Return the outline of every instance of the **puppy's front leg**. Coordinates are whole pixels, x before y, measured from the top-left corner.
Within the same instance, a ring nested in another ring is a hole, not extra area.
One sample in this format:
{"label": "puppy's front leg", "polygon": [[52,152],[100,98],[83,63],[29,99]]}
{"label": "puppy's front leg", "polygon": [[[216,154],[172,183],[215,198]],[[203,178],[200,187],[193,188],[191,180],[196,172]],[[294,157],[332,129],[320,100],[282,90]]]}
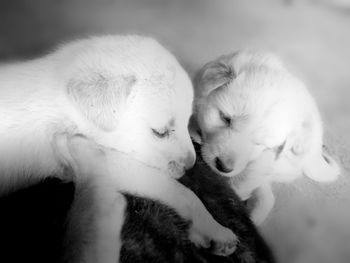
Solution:
{"label": "puppy's front leg", "polygon": [[[77,178],[75,185],[76,185],[74,201],[70,210],[65,233],[65,246],[63,258],[63,262],[78,263],[94,263],[98,262],[105,263],[118,263],[121,244],[120,234],[124,219],[126,203],[124,196],[116,191],[109,185],[104,185],[88,178]],[[75,173],[76,176],[82,176],[78,173]]]}
{"label": "puppy's front leg", "polygon": [[98,200],[97,209],[97,215],[94,220],[95,234],[89,248],[86,251],[85,262],[92,263],[100,262],[103,263],[118,263],[120,257],[121,241],[120,234],[123,226],[126,203],[124,196],[114,191],[111,193],[104,193],[104,195],[110,195],[110,198],[103,198],[102,200]]}
{"label": "puppy's front leg", "polygon": [[[184,218],[192,221],[192,225],[190,231],[190,239],[198,246],[205,247],[209,247],[211,242],[214,242],[213,253],[220,255],[228,255],[234,252],[237,242],[237,238],[230,229],[224,227],[216,222],[196,195],[190,190],[178,182],[172,179],[166,175],[156,170],[150,170],[144,167],[140,167],[139,171],[131,175],[124,174],[123,176],[118,176],[117,184],[120,190],[128,192],[137,195],[158,200],[173,208]],[[134,167],[138,164],[130,164]],[[111,169],[111,174],[115,173]]]}
{"label": "puppy's front leg", "polygon": [[[97,165],[95,161],[103,158],[104,153],[94,148],[86,148],[89,145],[80,143],[77,147],[82,147],[72,152],[70,148],[71,139],[64,135],[58,135],[55,139],[55,146],[56,154],[62,163],[68,166],[72,167],[76,180],[76,187],[74,201],[70,212],[65,242],[67,246],[64,257],[64,262],[85,263],[119,263],[120,251],[122,243],[120,235],[124,220],[126,207],[126,201],[124,196],[118,192],[115,186],[111,182],[110,178],[104,165]],[[87,142],[81,137],[77,138],[73,142]]]}
{"label": "puppy's front leg", "polygon": [[68,141],[70,152],[74,157],[75,163],[78,163],[83,174],[98,178],[97,183],[105,179],[106,185],[114,186],[115,191],[126,192],[136,195],[161,201],[168,206],[174,208],[182,218],[192,220],[192,225],[190,231],[190,238],[196,245],[204,247],[209,247],[212,240],[214,244],[213,253],[220,255],[228,255],[234,252],[237,242],[237,238],[230,229],[224,227],[215,221],[214,219],[194,193],[169,176],[164,172],[150,167],[135,160],[130,158],[130,156],[122,153],[104,148],[100,148],[94,143],[86,139],[79,137],[73,137]]}
{"label": "puppy's front leg", "polygon": [[264,222],[268,215],[271,211],[273,207],[275,202],[275,198],[272,191],[271,186],[269,183],[267,183],[258,188],[253,192],[253,196],[252,197],[248,202],[248,206],[250,205],[249,202],[254,202],[253,205],[253,209],[251,212],[251,218],[255,225],[259,226],[260,225]]}

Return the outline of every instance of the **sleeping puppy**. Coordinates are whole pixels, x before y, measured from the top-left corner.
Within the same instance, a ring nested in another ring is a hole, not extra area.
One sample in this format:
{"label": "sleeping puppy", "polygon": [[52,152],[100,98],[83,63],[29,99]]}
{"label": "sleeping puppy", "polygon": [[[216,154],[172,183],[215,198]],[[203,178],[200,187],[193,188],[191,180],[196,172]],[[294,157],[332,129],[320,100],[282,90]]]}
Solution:
{"label": "sleeping puppy", "polygon": [[[42,58],[25,62],[5,65],[0,70],[0,158],[1,190],[4,192],[30,184],[53,174],[61,174],[64,178],[66,168],[72,166],[76,183],[83,185],[85,180],[92,180],[96,185],[96,197],[92,204],[96,210],[96,230],[91,238],[83,242],[89,244],[77,261],[113,263],[117,261],[119,251],[109,247],[117,242],[125,204],[124,198],[118,191],[123,191],[158,200],[173,208],[181,215],[193,223],[190,232],[190,239],[198,246],[207,247],[211,242],[215,243],[213,253],[223,255],[231,254],[235,250],[236,238],[232,231],[217,223],[194,194],[173,179],[181,176],[186,169],[192,166],[195,160],[194,150],[186,127],[192,110],[193,91],[189,78],[173,56],[154,40],[136,36],[105,36],[81,40],[64,45],[56,51]],[[113,149],[111,156],[106,156],[101,167],[97,165],[93,158],[87,158],[84,152],[76,150],[81,156],[71,155],[68,141],[77,134],[87,135],[94,144],[80,143],[82,149],[88,154],[90,145],[93,151],[98,143],[103,148]],[[98,176],[82,166],[95,165],[100,168],[102,176]],[[80,217],[79,196],[72,216]]]}
{"label": "sleeping puppy", "polygon": [[243,201],[252,198],[255,202],[251,217],[256,224],[262,223],[274,205],[274,198],[271,189],[271,182],[288,182],[304,174],[315,181],[326,182],[335,180],[341,171],[337,164],[323,147],[323,132],[320,114],[315,102],[303,83],[290,74],[283,66],[280,60],[272,54],[248,51],[242,51],[222,56],[215,60],[206,64],[200,71],[195,80],[195,92],[194,113],[191,118],[190,131],[193,138],[202,145],[202,154],[204,159],[212,169],[221,175],[231,177],[231,184]]}

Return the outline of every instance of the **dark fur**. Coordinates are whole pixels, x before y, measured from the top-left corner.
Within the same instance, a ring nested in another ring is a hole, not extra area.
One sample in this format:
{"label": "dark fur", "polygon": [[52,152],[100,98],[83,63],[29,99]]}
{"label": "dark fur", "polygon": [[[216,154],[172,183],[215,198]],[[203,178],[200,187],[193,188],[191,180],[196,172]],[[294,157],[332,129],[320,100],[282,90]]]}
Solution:
{"label": "dark fur", "polygon": [[[185,222],[171,209],[158,202],[125,194],[128,202],[125,223],[122,232],[123,245],[121,253],[121,262],[125,263],[190,262],[219,262],[253,263],[274,262],[271,252],[249,219],[242,203],[228,185],[224,177],[218,176],[207,168],[201,161],[197,161],[196,166],[179,181],[194,191],[217,221],[233,230],[239,238],[240,242],[236,251],[230,258],[213,256],[206,251],[195,248],[187,239],[189,222]],[[64,251],[63,242],[63,234],[67,224],[67,214],[73,202],[75,187],[73,182],[64,183],[56,178],[49,178],[36,185],[15,192],[0,198],[0,258],[1,262],[21,262],[52,263],[59,262]]]}
{"label": "dark fur", "polygon": [[63,233],[67,214],[74,196],[74,186],[73,182],[65,183],[56,178],[47,178],[42,182],[30,187],[16,191],[0,198],[0,263],[22,263],[26,262],[45,263],[58,263],[62,252]]}

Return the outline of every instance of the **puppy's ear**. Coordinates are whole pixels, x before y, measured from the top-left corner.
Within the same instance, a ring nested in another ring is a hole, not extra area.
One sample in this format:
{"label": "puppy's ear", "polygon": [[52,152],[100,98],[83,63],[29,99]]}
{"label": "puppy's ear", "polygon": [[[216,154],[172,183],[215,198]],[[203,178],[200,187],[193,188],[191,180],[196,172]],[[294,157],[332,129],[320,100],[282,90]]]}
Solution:
{"label": "puppy's ear", "polygon": [[202,96],[206,96],[210,94],[214,90],[224,85],[233,80],[236,76],[233,66],[228,64],[226,60],[219,58],[218,60],[207,63],[204,67],[200,70],[195,79],[196,95]]}
{"label": "puppy's ear", "polygon": [[306,160],[304,167],[304,174],[314,181],[323,182],[331,182],[336,180],[340,174],[340,168],[336,161],[332,158],[326,150],[327,149],[323,148],[321,153],[316,155],[312,156]]}
{"label": "puppy's ear", "polygon": [[111,75],[95,72],[87,72],[83,74],[77,74],[70,79],[67,84],[67,91],[69,96],[76,104],[88,120],[89,120],[102,130],[106,131],[110,131],[114,129],[117,123],[118,115],[126,102],[136,81],[135,76],[109,76]]}
{"label": "puppy's ear", "polygon": [[201,131],[197,121],[196,115],[194,113],[190,118],[188,128],[190,135],[191,139],[195,142],[199,144],[203,144],[202,143]]}
{"label": "puppy's ear", "polygon": [[310,123],[304,123],[298,132],[287,138],[287,148],[289,148],[292,154],[296,156],[301,158],[303,164],[302,165],[303,172],[306,176],[315,181],[322,182],[329,182],[333,181],[337,179],[340,173],[340,168],[336,162],[327,152],[322,146],[322,133],[317,129],[322,129]]}

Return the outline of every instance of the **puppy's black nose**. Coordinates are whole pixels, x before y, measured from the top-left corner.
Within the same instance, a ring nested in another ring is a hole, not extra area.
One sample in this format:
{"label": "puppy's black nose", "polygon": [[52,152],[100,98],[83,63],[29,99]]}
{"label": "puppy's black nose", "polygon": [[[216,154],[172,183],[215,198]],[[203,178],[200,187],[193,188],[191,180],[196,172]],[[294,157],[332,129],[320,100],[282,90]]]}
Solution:
{"label": "puppy's black nose", "polygon": [[220,172],[229,173],[233,171],[233,164],[234,164],[232,160],[227,160],[226,162],[221,159],[218,157],[216,157],[215,162],[216,167]]}

